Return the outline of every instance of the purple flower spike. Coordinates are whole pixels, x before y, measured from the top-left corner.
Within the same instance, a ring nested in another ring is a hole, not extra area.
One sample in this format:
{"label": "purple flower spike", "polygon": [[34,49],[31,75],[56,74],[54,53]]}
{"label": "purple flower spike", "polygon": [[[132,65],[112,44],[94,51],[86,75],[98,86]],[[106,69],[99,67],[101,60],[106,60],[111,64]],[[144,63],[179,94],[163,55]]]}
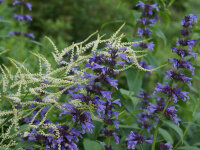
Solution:
{"label": "purple flower spike", "polygon": [[176,43],[178,43],[175,45],[180,46],[178,45],[184,46],[188,46],[188,50],[192,50],[192,47],[195,45],[196,39],[192,40],[180,39],[178,39]]}
{"label": "purple flower spike", "polygon": [[119,145],[119,138],[116,134],[115,132],[117,131],[113,130],[108,130],[104,128],[102,130],[103,134],[107,137],[114,137],[117,145],[118,143]]}
{"label": "purple flower spike", "polygon": [[194,23],[192,22],[196,22],[197,24],[197,19],[198,15],[196,15],[190,14],[189,16],[185,16],[185,17],[186,18],[182,19],[181,24],[184,28],[190,28],[194,26]]}
{"label": "purple flower spike", "polygon": [[146,27],[145,29],[139,28],[138,27],[138,32],[136,33],[140,34],[138,35],[142,37],[143,36],[149,36],[152,32],[153,31],[149,30],[150,29]]}
{"label": "purple flower spike", "polygon": [[187,51],[187,50],[180,49],[173,47],[171,47],[173,53],[174,51],[176,53],[182,58],[189,56],[189,55],[193,57],[193,59],[194,57],[196,61],[198,59],[196,57],[197,53]]}
{"label": "purple flower spike", "polygon": [[154,94],[159,93],[157,92],[161,92],[167,95],[168,96],[172,96],[173,99],[176,104],[178,98],[179,98],[184,101],[185,101],[190,98],[186,95],[190,92],[183,92],[182,93],[181,88],[171,88],[168,84],[166,81],[165,86],[164,86],[161,84],[159,82],[155,89]]}
{"label": "purple flower spike", "polygon": [[[177,117],[177,109],[176,111],[175,106],[170,106],[168,107],[167,107],[164,113],[165,117],[169,119],[174,121],[174,124],[175,122],[178,126],[180,121],[182,121],[178,118]],[[149,112],[152,113],[161,113],[163,110],[165,106],[166,105],[158,106],[160,105],[155,105],[151,103],[150,102],[150,106],[148,108]]]}
{"label": "purple flower spike", "polygon": [[173,58],[175,59],[168,59],[169,62],[173,62],[173,68],[177,68],[175,69],[182,68],[189,69],[192,73],[193,75],[194,73],[194,69],[196,68],[192,66],[192,63],[187,60],[180,60]]}
{"label": "purple flower spike", "polygon": [[167,81],[170,77],[171,78],[175,80],[178,80],[184,82],[188,82],[190,86],[191,84],[191,80],[192,78],[187,77],[180,73],[177,73],[171,70],[170,70],[166,72],[166,79]]}
{"label": "purple flower spike", "polygon": [[93,123],[91,121],[91,115],[89,111],[84,111],[80,109],[73,107],[73,105],[66,103],[65,103],[62,108],[63,112],[59,115],[61,116],[65,114],[71,114],[72,116],[72,118],[73,122],[77,122],[76,123],[81,125],[82,127],[82,132],[84,135],[86,129],[88,131],[86,132],[92,133],[93,131],[93,127],[94,129]]}
{"label": "purple flower spike", "polygon": [[157,4],[151,4],[153,5],[148,4],[144,4],[142,1],[138,1],[140,2],[135,6],[139,6],[141,10],[142,8],[143,12],[143,16],[148,17],[153,15],[153,10],[159,11],[158,10]]}

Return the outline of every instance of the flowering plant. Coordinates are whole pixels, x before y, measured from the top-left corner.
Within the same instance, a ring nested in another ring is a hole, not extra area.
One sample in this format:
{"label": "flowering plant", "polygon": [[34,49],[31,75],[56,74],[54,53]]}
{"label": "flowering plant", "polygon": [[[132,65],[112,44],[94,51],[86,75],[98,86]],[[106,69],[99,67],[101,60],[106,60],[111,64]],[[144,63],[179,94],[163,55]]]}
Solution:
{"label": "flowering plant", "polygon": [[[129,40],[123,30],[126,26],[125,22],[112,36],[107,37],[96,32],[88,36],[84,41],[80,42],[74,43],[61,50],[56,46],[51,38],[45,37],[54,49],[51,53],[51,59],[38,52],[30,52],[34,57],[34,61],[29,65],[25,62],[20,62],[10,57],[7,58],[15,69],[11,69],[4,64],[0,65],[1,76],[0,89],[0,100],[1,104],[0,109],[0,148],[5,149],[44,149],[49,150],[53,149],[58,150],[99,149],[112,150],[125,149],[152,150],[193,149],[198,149],[198,142],[194,144],[188,140],[184,139],[192,123],[198,113],[198,109],[199,101],[194,98],[198,94],[192,86],[195,80],[195,69],[193,60],[198,60],[198,53],[193,51],[199,39],[191,39],[198,16],[193,14],[184,17],[180,23],[183,27],[180,31],[181,38],[179,37],[176,42],[176,47],[171,47],[173,53],[178,55],[168,58],[168,64],[161,64],[157,67],[149,63],[148,58],[156,49],[157,44],[154,39],[154,26],[159,18],[158,14],[161,8],[158,4],[154,4],[149,1],[148,2],[138,1],[136,8],[141,11],[140,15],[136,20],[136,24],[133,34],[133,39]],[[20,32],[10,32],[9,37],[13,35],[20,36],[22,44],[22,50],[25,45],[23,39],[24,37],[35,38],[34,34],[23,31],[23,23],[32,21],[31,15],[25,15],[22,10],[20,15],[16,13],[12,16],[18,21],[21,28]],[[157,72],[162,69],[164,74],[162,79],[152,83],[150,91],[142,84],[142,80],[149,80]],[[29,2],[16,0],[11,4],[16,7],[26,8],[32,12],[32,6]],[[187,106],[192,107],[195,106],[188,124],[185,127],[184,122],[187,118],[180,114],[185,114],[184,109],[188,111]],[[31,69],[32,66],[38,66],[37,69]],[[127,79],[127,83],[123,81],[125,76]],[[193,130],[198,132],[198,126]]]}

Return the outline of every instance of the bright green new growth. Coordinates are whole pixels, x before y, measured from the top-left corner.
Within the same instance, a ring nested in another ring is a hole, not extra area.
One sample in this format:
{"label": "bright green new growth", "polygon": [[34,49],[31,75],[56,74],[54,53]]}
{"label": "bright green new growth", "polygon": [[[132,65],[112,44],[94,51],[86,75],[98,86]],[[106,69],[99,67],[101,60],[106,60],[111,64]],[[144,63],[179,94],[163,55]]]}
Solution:
{"label": "bright green new growth", "polygon": [[[124,47],[128,48],[125,52],[129,58],[133,59],[133,63],[128,65],[124,68],[119,68],[114,71],[123,71],[132,67],[132,66],[136,66],[139,70],[146,71],[153,71],[142,68],[138,63],[137,58],[145,57],[147,50],[139,51],[134,51],[131,46],[136,42],[121,42],[121,39],[126,35],[122,34],[118,34],[124,25],[122,25],[111,37],[107,39],[103,39],[104,36],[97,35],[97,39],[88,43],[89,39],[98,33],[96,32],[91,35],[86,39],[79,43],[74,43],[70,46],[59,51],[53,42],[47,36],[47,38],[54,47],[54,52],[52,52],[56,65],[62,62],[63,66],[54,68],[55,64],[50,64],[48,60],[42,55],[38,53],[31,53],[39,58],[39,69],[38,73],[32,73],[21,63],[11,58],[8,58],[11,62],[16,68],[18,72],[14,73],[10,72],[8,68],[4,65],[0,65],[1,75],[1,89],[0,100],[1,104],[9,103],[11,109],[5,110],[0,110],[0,126],[3,134],[0,137],[0,146],[7,149],[18,144],[18,141],[14,140],[18,133],[23,134],[25,138],[28,134],[31,128],[37,128],[39,133],[45,136],[48,136],[44,132],[48,127],[52,127],[56,131],[56,137],[59,137],[59,133],[57,129],[55,124],[44,124],[44,122],[47,118],[49,113],[55,108],[60,109],[63,104],[63,101],[67,102],[67,99],[60,101],[61,97],[64,92],[70,88],[79,84],[83,84],[88,82],[88,79],[81,79],[80,76],[83,76],[84,72],[88,72],[89,68],[84,68],[84,64],[89,61],[89,57],[93,56],[93,53],[100,54],[104,54],[105,56],[109,56],[108,49],[103,46],[105,43],[109,43],[113,49],[118,49]],[[79,107],[80,109],[89,110],[90,112],[94,111],[95,107],[91,104],[87,104],[83,103],[79,100],[74,100],[72,104]],[[45,116],[37,126],[33,125],[34,119],[38,117],[41,110],[47,106],[50,106]],[[28,125],[19,126],[19,121],[31,115],[38,107],[39,110]],[[61,61],[64,59],[64,54],[71,52],[70,62]],[[33,101],[35,97],[40,97],[42,92],[44,95],[41,102]],[[31,109],[27,107],[33,104],[37,107]],[[75,72],[73,75],[69,74],[70,70],[72,70]],[[80,67],[83,69],[74,70],[74,67]],[[76,54],[78,55],[76,60],[74,62],[74,56]],[[58,87],[65,87],[61,90],[58,90]],[[18,105],[22,107],[21,109],[18,109]],[[80,92],[84,93],[87,92],[83,90]],[[93,118],[96,118],[93,114]]]}

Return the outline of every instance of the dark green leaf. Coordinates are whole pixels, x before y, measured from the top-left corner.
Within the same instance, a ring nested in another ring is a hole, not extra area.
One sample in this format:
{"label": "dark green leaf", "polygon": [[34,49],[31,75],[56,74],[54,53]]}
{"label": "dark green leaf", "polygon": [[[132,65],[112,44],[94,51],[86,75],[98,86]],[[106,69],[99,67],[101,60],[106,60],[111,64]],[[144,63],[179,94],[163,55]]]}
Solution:
{"label": "dark green leaf", "polygon": [[179,136],[182,141],[183,141],[183,132],[181,128],[174,123],[170,121],[163,121],[166,126],[168,126],[174,130]]}
{"label": "dark green leaf", "polygon": [[151,28],[153,33],[157,36],[163,40],[165,47],[167,43],[167,39],[164,33],[157,27],[148,27]]}
{"label": "dark green leaf", "polygon": [[143,73],[144,72],[138,71],[138,69],[132,68],[130,69],[125,72],[128,84],[129,89],[131,93],[134,92],[136,94],[138,94],[141,89],[142,85]]}
{"label": "dark green leaf", "polygon": [[83,146],[84,144],[84,150],[102,150],[103,148],[104,147],[100,144],[98,142],[87,139],[84,139]]}
{"label": "dark green leaf", "polygon": [[172,145],[174,142],[172,136],[165,130],[161,128],[159,128],[159,132],[166,141],[169,141]]}
{"label": "dark green leaf", "polygon": [[200,148],[193,146],[181,146],[183,147],[179,147],[178,150],[200,150]]}

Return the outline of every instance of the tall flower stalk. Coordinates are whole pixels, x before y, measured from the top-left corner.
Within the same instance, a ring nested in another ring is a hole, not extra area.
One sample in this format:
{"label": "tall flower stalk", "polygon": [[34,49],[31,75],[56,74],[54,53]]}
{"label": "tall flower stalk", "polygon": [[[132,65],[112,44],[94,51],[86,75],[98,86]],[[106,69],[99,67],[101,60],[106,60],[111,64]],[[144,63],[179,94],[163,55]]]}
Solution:
{"label": "tall flower stalk", "polygon": [[12,17],[16,19],[19,26],[19,31],[13,31],[9,32],[9,36],[16,36],[20,37],[20,51],[22,54],[22,56],[20,58],[24,58],[23,55],[26,54],[24,51],[25,42],[24,44],[24,42],[25,38],[29,38],[34,39],[35,37],[33,33],[27,32],[25,30],[24,26],[27,22],[28,23],[32,22],[32,16],[28,14],[24,14],[25,10],[32,11],[32,7],[31,3],[27,2],[23,0],[16,0],[13,2],[13,6],[17,8],[18,8],[19,12],[18,10],[19,13],[14,13]]}
{"label": "tall flower stalk", "polygon": [[32,7],[31,3],[23,1],[16,0],[13,2],[13,6],[18,7],[20,7],[20,14],[15,13],[13,16],[19,23],[20,25],[20,30],[19,32],[13,31],[15,32],[10,32],[9,35],[21,36],[24,37],[22,36],[26,37],[35,38],[34,34],[33,33],[25,32],[23,28],[24,22],[25,21],[29,23],[33,20],[32,19],[31,15],[25,14],[24,13],[24,9],[26,8],[29,10],[27,11],[32,11]]}
{"label": "tall flower stalk", "polygon": [[[176,53],[179,57],[179,59],[175,58],[171,59],[170,57],[169,62],[173,63],[172,64],[172,66],[171,70],[167,71],[166,74],[166,78],[169,82],[166,82],[165,85],[158,83],[155,89],[155,90],[154,94],[158,93],[162,93],[167,96],[166,97],[165,102],[161,104],[156,104],[158,105],[151,104],[148,108],[151,113],[157,113],[161,116],[159,116],[159,121],[155,129],[154,134],[152,146],[151,150],[155,150],[157,135],[159,127],[161,126],[163,117],[165,117],[172,120],[178,125],[179,125],[180,119],[176,116],[177,111],[175,107],[173,104],[180,100],[186,101],[190,97],[188,96],[189,92],[183,91],[182,90],[182,89],[177,87],[177,82],[181,82],[186,84],[191,85],[191,78],[186,76],[185,73],[189,71],[193,74],[194,74],[194,70],[195,68],[191,65],[193,64],[187,60],[188,56],[194,57],[196,60],[196,57],[197,53],[191,52],[192,48],[195,44],[195,40],[190,40],[188,37],[190,33],[192,33],[191,29],[197,21],[197,15],[190,14],[189,16],[185,16],[185,18],[181,21],[181,25],[184,27],[180,31],[183,38],[178,38],[177,41],[176,47],[172,47],[172,52]],[[170,82],[169,79],[173,80]],[[163,145],[160,146],[163,147]]]}
{"label": "tall flower stalk", "polygon": [[[142,49],[148,49],[153,51],[154,49],[155,44],[151,40],[148,44],[146,41],[148,39],[149,39],[152,32],[149,28],[149,26],[151,26],[157,22],[158,17],[156,11],[157,13],[158,9],[157,4],[150,4],[147,2],[146,4],[141,1],[139,1],[139,2],[136,6],[140,8],[142,10],[142,14],[140,18],[140,19],[137,20],[137,26],[139,26],[137,30],[137,34],[142,38],[145,40],[143,42],[133,44],[133,47],[137,47],[138,46]],[[142,107],[140,109],[144,110],[144,112],[138,115],[139,119],[137,120],[139,124],[140,124],[142,128],[147,130],[149,133],[152,127],[150,123],[149,124],[149,120],[153,120],[157,121],[157,118],[150,114],[146,112],[148,104],[150,103],[148,99],[151,97],[149,94],[142,91],[138,96],[138,97],[143,99],[141,103],[142,103]],[[135,149],[136,147],[136,145],[140,145],[142,149],[142,145],[141,145],[143,142],[152,143],[152,137],[148,138],[149,139],[146,138],[142,135],[136,132],[132,131],[131,131],[128,137],[127,139],[126,137],[127,147],[129,149]],[[147,63],[141,60],[139,63],[140,66],[149,70],[152,70],[152,66],[151,65],[147,65]],[[132,90],[133,91],[132,88],[129,95],[131,95]]]}

